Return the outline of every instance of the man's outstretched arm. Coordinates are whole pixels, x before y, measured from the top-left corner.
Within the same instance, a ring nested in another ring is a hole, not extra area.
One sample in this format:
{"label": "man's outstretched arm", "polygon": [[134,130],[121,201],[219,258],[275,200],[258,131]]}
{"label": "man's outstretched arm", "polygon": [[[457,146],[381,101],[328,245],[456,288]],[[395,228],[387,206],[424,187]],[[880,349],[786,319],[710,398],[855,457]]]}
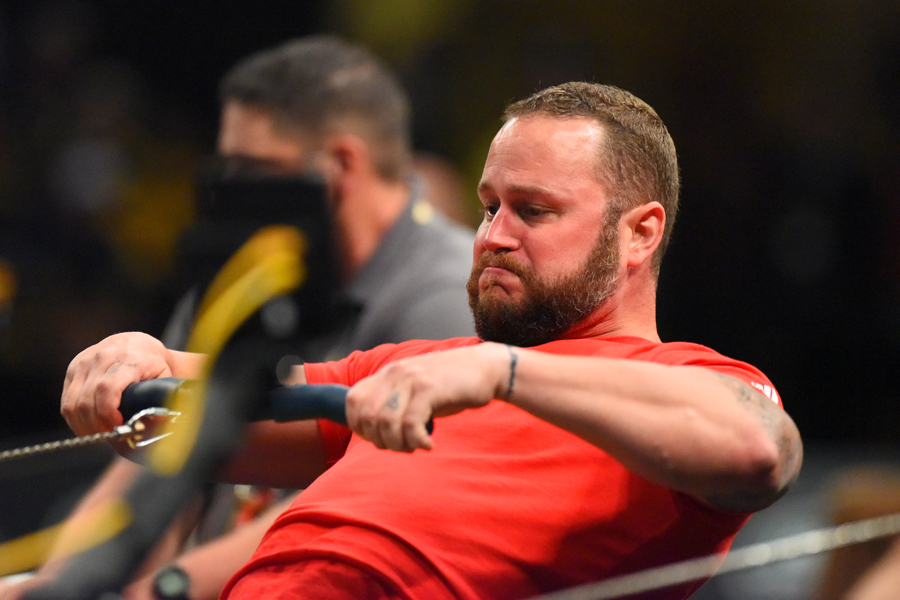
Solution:
{"label": "man's outstretched arm", "polygon": [[640,361],[557,355],[487,343],[394,362],[354,386],[348,395],[348,421],[354,430],[380,447],[406,451],[432,447],[425,425],[429,418],[480,406],[497,397],[575,434],[610,453],[631,470],[651,480],[693,496],[725,511],[748,512],[765,508],[784,493],[797,476],[802,460],[802,445],[797,427],[780,407],[743,382],[700,367],[665,365]]}

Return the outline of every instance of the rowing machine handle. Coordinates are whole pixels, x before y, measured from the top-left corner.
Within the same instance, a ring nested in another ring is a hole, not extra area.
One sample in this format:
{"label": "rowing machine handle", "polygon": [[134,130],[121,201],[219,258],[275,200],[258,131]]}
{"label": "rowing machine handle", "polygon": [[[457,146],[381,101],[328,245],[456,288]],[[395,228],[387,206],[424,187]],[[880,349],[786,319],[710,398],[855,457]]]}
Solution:
{"label": "rowing machine handle", "polygon": [[[325,418],[346,426],[345,403],[348,386],[326,384],[279,387],[269,392],[268,401],[268,409],[264,418],[271,418],[279,422],[307,419]],[[193,380],[169,377],[133,382],[123,391],[120,410],[125,420],[144,409],[165,406],[168,395],[180,386],[192,384]]]}
{"label": "rowing machine handle", "polygon": [[[324,418],[343,425],[347,425],[345,409],[348,386],[333,384],[309,384],[277,387],[269,392],[267,417],[279,422],[309,419]],[[165,377],[130,384],[123,392],[120,410],[126,420],[141,410],[148,408],[164,406],[168,394],[181,385],[187,384],[192,381],[173,377]],[[426,425],[429,434],[433,432],[433,420]]]}
{"label": "rowing machine handle", "polygon": [[[269,415],[276,421],[280,422],[316,418],[324,418],[340,424],[347,425],[345,408],[346,404],[347,386],[336,384],[304,384],[306,385],[285,386],[274,389],[269,394]],[[433,433],[433,420],[429,420],[426,427],[429,434]]]}
{"label": "rowing machine handle", "polygon": [[162,378],[152,379],[129,384],[122,393],[119,409],[126,423],[132,416],[143,410],[156,407],[164,407],[169,394],[187,380],[174,377],[166,377]]}

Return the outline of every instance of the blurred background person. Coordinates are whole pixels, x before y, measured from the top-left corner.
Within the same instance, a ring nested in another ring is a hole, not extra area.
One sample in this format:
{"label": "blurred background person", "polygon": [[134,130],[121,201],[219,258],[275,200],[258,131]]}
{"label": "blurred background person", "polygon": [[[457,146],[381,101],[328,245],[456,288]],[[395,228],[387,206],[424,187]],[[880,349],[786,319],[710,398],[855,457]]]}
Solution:
{"label": "blurred background person", "polygon": [[[220,87],[222,114],[218,141],[219,175],[224,181],[299,177],[312,172],[323,176],[337,244],[338,271],[327,275],[340,282],[340,322],[311,338],[297,337],[290,350],[294,360],[301,362],[345,356],[350,351],[408,339],[439,339],[473,332],[465,286],[471,264],[472,231],[451,223],[427,202],[424,178],[414,172],[409,137],[410,115],[407,97],[391,72],[372,53],[332,36],[318,36],[291,41],[243,59],[223,77]],[[268,525],[291,499],[283,500],[229,536],[197,550],[183,563],[192,579],[192,598],[215,598],[228,576],[249,557]],[[122,492],[140,469],[125,459],[117,459],[76,509],[72,522],[105,499]],[[150,597],[153,568],[172,558],[186,535],[187,526],[174,529],[146,568],[152,573],[127,591],[128,598]],[[201,290],[194,290],[180,302],[164,336],[174,347],[184,346]],[[36,584],[60,567],[52,560],[36,577],[9,595]],[[265,203],[248,207],[248,214],[265,215]],[[432,184],[431,191],[441,191],[441,184]]]}

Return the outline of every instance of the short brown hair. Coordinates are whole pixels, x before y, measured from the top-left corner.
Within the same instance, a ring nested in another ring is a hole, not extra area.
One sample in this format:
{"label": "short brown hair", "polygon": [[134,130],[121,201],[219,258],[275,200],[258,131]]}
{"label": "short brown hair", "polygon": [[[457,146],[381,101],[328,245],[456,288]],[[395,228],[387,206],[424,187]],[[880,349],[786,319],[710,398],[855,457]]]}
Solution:
{"label": "short brown hair", "polygon": [[220,102],[236,101],[269,112],[275,121],[288,129],[296,128],[317,138],[336,131],[348,131],[361,136],[371,147],[375,167],[383,178],[394,181],[406,177],[410,160],[411,114],[408,97],[394,74],[372,53],[332,35],[322,35],[292,40],[270,49],[261,51],[238,62],[221,80],[219,90]]}
{"label": "short brown hair", "polygon": [[666,211],[666,223],[663,238],[653,257],[653,269],[658,273],[662,257],[668,244],[678,207],[680,180],[675,147],[666,127],[656,112],[647,104],[632,94],[613,86],[582,82],[570,82],[542,90],[525,99],[511,104],[503,114],[504,122],[516,117],[540,114],[556,117],[587,117],[599,121],[606,133],[602,146],[598,151],[598,176],[610,189],[610,209],[620,213],[652,201],[659,201]]}

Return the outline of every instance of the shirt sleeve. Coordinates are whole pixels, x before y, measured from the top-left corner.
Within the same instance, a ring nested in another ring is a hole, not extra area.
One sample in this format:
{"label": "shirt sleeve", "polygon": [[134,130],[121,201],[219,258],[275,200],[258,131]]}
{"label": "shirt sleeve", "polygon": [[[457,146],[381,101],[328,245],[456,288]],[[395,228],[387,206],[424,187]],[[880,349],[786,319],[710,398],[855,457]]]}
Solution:
{"label": "shirt sleeve", "polygon": [[345,453],[352,436],[352,431],[347,427],[326,419],[319,419],[317,422],[322,436],[327,468],[333,466]]}
{"label": "shirt sleeve", "polygon": [[[321,434],[325,451],[326,465],[330,469],[345,453],[352,436],[352,431],[345,426],[326,419],[319,419],[317,423]],[[348,359],[326,363],[305,363],[304,368],[307,383],[312,384],[333,383],[337,384],[350,385],[347,363]]]}
{"label": "shirt sleeve", "polygon": [[718,373],[736,378],[747,383],[778,405],[783,407],[782,401],[774,385],[762,371],[749,363],[727,357],[707,348],[693,344],[682,344],[677,343],[665,345],[668,349],[656,355],[663,359],[659,362],[703,367],[708,368]]}

